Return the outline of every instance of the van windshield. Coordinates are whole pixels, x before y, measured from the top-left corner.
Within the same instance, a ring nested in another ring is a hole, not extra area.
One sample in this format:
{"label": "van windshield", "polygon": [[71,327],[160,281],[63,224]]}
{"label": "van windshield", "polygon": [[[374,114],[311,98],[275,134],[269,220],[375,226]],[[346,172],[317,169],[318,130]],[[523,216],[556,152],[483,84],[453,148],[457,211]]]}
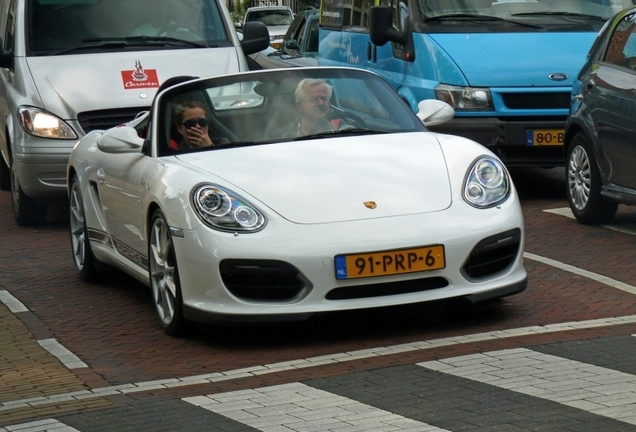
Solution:
{"label": "van windshield", "polygon": [[597,20],[604,21],[610,18],[618,12],[634,4],[633,0],[418,0],[419,9],[424,20],[429,22],[434,21],[458,19],[459,20],[468,20],[475,18],[483,20],[485,18],[520,20],[534,20],[536,24],[557,24],[562,26],[566,23],[579,24],[581,20]]}
{"label": "van windshield", "polygon": [[27,49],[30,55],[46,55],[94,52],[109,50],[145,50],[188,47],[231,46],[224,22],[216,0],[29,0],[27,5],[28,29]]}

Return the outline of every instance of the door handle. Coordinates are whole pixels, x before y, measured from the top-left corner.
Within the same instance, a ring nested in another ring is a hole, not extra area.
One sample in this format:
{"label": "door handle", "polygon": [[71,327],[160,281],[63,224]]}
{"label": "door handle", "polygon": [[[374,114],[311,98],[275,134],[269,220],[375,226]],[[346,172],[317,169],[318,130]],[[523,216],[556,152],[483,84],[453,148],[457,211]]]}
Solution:
{"label": "door handle", "polygon": [[103,184],[105,181],[105,173],[103,169],[102,168],[98,168],[96,174],[97,179],[100,184]]}

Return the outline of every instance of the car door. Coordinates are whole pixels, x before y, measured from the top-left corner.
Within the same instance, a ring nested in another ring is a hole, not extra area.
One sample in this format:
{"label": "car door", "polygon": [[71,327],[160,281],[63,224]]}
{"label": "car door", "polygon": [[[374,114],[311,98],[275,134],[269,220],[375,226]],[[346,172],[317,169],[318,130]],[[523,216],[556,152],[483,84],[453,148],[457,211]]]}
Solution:
{"label": "car door", "polygon": [[595,73],[591,74],[587,82],[583,83],[588,91],[588,104],[594,126],[597,132],[602,151],[611,167],[606,174],[612,183],[631,188],[636,188],[636,130],[634,123],[636,116],[636,27],[633,15],[627,15],[615,28],[611,36],[604,57]]}
{"label": "car door", "polygon": [[118,252],[132,261],[143,266],[146,261],[147,253],[146,239],[141,195],[147,179],[152,158],[141,153],[102,153],[99,159],[97,170],[97,174],[99,194],[109,233]]}
{"label": "car door", "polygon": [[281,47],[281,51],[290,54],[300,54],[300,40],[299,40],[302,36],[305,25],[307,18],[304,14],[298,14],[290,26],[285,36]]}

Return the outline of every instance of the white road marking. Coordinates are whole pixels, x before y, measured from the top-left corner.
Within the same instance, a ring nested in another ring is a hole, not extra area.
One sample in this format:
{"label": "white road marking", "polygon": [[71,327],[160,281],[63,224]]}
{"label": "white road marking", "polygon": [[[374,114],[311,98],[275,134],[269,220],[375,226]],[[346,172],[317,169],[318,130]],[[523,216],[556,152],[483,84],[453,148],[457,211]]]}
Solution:
{"label": "white road marking", "polygon": [[16,298],[7,291],[5,290],[0,290],[0,301],[5,304],[10,311],[15,314],[22,312],[28,312],[28,309]]}
{"label": "white road marking", "polygon": [[54,419],[47,419],[45,420],[41,420],[4,427],[0,427],[0,432],[79,432],[78,430],[68,426]]}
{"label": "white road marking", "polygon": [[526,252],[524,254],[524,258],[532,259],[562,270],[585,277],[632,294],[636,294],[636,287],[599,274],[575,267],[555,260],[530,253]]}
{"label": "white road marking", "polygon": [[421,431],[442,432],[447,430],[414,420],[337,395],[296,382],[288,384],[202,396],[183,398],[184,401],[224,416],[261,431],[336,432],[373,430],[374,431]]}
{"label": "white road marking", "polygon": [[48,339],[41,339],[37,342],[46,350],[61,361],[68,369],[84,368],[89,367],[70,351],[62,345],[55,339],[50,338]]}
{"label": "white road marking", "polygon": [[636,425],[636,376],[606,368],[537,352],[524,348],[518,348],[463,356],[419,363],[421,367],[464,378],[566,405],[598,415]]}

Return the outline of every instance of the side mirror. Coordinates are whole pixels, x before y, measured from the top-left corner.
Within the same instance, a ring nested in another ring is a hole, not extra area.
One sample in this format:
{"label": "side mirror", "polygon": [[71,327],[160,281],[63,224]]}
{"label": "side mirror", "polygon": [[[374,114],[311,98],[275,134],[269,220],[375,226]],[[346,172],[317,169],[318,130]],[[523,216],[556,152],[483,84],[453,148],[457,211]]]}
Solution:
{"label": "side mirror", "polygon": [[244,54],[249,55],[266,49],[270,43],[270,39],[269,32],[265,24],[259,21],[249,21],[243,27],[243,37],[241,44]]}
{"label": "side mirror", "polygon": [[140,153],[144,144],[144,139],[138,136],[136,129],[126,126],[110,129],[103,134],[97,141],[97,147],[102,151],[106,153]]}
{"label": "side mirror", "polygon": [[369,12],[369,29],[371,42],[375,45],[382,46],[389,42],[393,42],[403,46],[404,60],[412,62],[415,60],[415,55],[413,37],[410,29],[411,25],[409,20],[405,20],[405,27],[403,31],[399,31],[393,27],[392,20],[392,9],[388,6],[372,6]]}
{"label": "side mirror", "polygon": [[285,42],[285,49],[288,49],[297,51],[299,50],[299,46],[296,39],[290,39]]}
{"label": "side mirror", "polygon": [[445,123],[449,121],[454,117],[455,111],[449,104],[440,100],[432,99],[426,99],[428,100],[423,100],[418,103],[418,108],[417,117],[423,122],[425,126],[433,126]]}

